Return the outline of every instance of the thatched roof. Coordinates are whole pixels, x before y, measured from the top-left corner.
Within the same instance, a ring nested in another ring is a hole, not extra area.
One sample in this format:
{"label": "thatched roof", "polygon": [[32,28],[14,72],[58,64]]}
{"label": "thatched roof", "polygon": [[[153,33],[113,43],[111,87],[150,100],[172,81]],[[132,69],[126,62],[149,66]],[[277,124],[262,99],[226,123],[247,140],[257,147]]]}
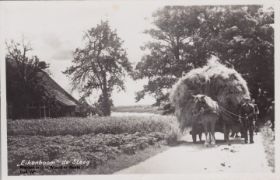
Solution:
{"label": "thatched roof", "polygon": [[[53,95],[58,102],[65,106],[76,106],[81,104],[72,96],[65,90],[56,82],[50,77],[48,73],[42,70],[37,70],[40,71],[36,73],[38,77],[40,77],[42,80],[42,84],[48,92],[49,94]],[[9,60],[9,65],[13,66],[15,68],[19,65],[13,60]],[[30,64],[26,64],[26,66],[30,66]]]}
{"label": "thatched roof", "polygon": [[191,99],[192,99],[192,95],[203,94],[208,96],[217,101],[219,105],[232,111],[236,112],[240,103],[244,97],[250,97],[248,87],[246,82],[238,72],[232,68],[229,68],[223,65],[216,60],[210,60],[207,65],[201,68],[193,69],[183,77],[174,85],[170,95],[170,100],[172,104],[175,108],[175,114],[182,127],[190,125],[192,121],[191,110],[193,106]]}
{"label": "thatched roof", "polygon": [[55,99],[59,102],[65,106],[75,106],[79,105],[79,102],[65,90],[49,76],[46,72],[42,71],[39,74],[41,77],[44,85],[47,91],[54,95]]}

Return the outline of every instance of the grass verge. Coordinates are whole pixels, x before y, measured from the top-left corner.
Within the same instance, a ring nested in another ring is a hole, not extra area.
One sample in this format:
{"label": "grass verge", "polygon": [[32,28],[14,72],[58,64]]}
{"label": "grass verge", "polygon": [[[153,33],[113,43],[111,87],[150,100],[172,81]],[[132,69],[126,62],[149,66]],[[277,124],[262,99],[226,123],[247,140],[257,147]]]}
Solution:
{"label": "grass verge", "polygon": [[263,143],[269,167],[272,169],[272,172],[275,172],[275,132],[269,127],[264,125],[261,129],[261,133],[263,138]]}
{"label": "grass verge", "polygon": [[112,174],[124,169],[132,166],[146,160],[147,159],[159,153],[163,152],[169,148],[169,146],[166,146],[165,143],[161,142],[140,151],[139,151],[132,155],[122,154],[115,159],[109,161],[94,169],[89,169],[85,171],[82,171],[81,174]]}

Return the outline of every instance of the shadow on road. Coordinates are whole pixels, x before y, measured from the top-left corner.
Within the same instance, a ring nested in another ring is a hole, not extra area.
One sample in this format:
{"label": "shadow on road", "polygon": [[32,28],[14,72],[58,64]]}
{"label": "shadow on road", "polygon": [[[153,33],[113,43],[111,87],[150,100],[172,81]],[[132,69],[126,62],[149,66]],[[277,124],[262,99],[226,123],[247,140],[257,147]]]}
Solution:
{"label": "shadow on road", "polygon": [[[173,147],[178,146],[191,146],[199,148],[207,148],[204,145],[204,139],[203,141],[199,141],[195,143],[184,140],[179,140],[175,142],[169,145],[169,146]],[[230,139],[230,144],[228,144],[223,140],[216,140],[216,145],[212,147],[214,147],[222,145],[227,145],[231,146],[229,145],[240,144],[244,144],[244,143],[243,139],[239,138],[235,138],[237,139]]]}

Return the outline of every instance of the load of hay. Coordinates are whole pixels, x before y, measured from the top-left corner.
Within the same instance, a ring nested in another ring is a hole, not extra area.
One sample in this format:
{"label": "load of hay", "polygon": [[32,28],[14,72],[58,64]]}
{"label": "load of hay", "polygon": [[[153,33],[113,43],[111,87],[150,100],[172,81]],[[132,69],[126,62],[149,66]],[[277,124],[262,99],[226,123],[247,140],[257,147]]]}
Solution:
{"label": "load of hay", "polygon": [[218,102],[219,106],[231,111],[237,113],[240,102],[246,97],[250,97],[248,87],[246,82],[238,72],[232,68],[227,67],[218,62],[218,60],[212,57],[205,66],[192,70],[184,76],[174,85],[170,94],[170,101],[175,108],[175,114],[180,125],[181,130],[187,127],[192,125],[194,119],[192,115],[192,111],[194,107],[194,104],[192,100],[192,95],[202,94],[206,95],[210,97],[214,100]]}

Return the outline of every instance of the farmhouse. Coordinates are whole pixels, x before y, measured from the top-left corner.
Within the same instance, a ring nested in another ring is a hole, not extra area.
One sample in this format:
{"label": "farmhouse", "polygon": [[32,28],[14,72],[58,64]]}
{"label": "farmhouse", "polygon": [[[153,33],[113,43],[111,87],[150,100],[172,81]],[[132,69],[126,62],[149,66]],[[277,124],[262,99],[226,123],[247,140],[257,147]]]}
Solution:
{"label": "farmhouse", "polygon": [[[39,118],[52,117],[71,116],[75,116],[79,113],[79,109],[80,103],[65,90],[56,82],[45,72],[43,71],[39,71],[41,72],[37,73],[41,78],[43,84],[48,94],[52,97],[53,101],[48,103],[39,104],[35,103],[32,103],[27,106],[26,111],[24,116],[28,118]],[[12,118],[14,117],[13,110],[13,105],[8,103],[8,118]]]}

